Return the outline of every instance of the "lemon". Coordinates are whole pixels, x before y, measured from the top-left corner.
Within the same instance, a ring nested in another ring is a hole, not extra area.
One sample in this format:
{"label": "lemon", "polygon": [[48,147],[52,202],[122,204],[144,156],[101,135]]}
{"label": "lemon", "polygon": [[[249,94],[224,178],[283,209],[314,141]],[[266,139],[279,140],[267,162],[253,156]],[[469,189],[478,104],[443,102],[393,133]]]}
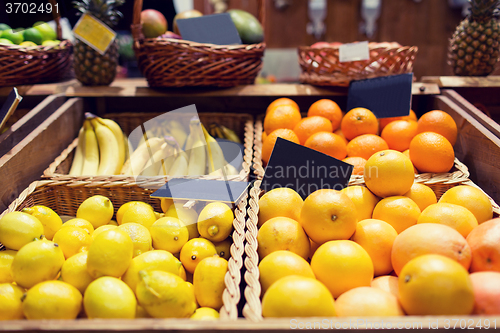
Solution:
{"label": "lemon", "polygon": [[41,43],[43,44],[41,45],[46,46],[56,46],[60,44],[61,42],[58,40],[47,40]]}
{"label": "lemon", "polygon": [[203,259],[208,257],[217,256],[217,251],[213,243],[207,239],[201,238],[195,238],[188,241],[182,248],[180,254],[180,259],[184,267],[189,273],[193,274],[198,263]]}
{"label": "lemon", "polygon": [[30,41],[26,41],[21,43],[18,45],[25,47],[33,47],[36,46],[34,47],[38,46],[34,43]]}
{"label": "lemon", "polygon": [[106,197],[100,195],[96,195],[89,198],[82,202],[77,211],[76,218],[82,218],[88,221],[93,225],[94,229],[98,227],[109,223],[114,213],[113,206],[112,202]]}
{"label": "lemon", "polygon": [[198,231],[201,236],[210,240],[213,242],[220,242],[226,239],[231,233],[233,226],[234,215],[231,209],[227,204],[220,202],[213,202],[204,207],[198,217]]}
{"label": "lemon", "polygon": [[165,216],[175,217],[185,224],[188,230],[189,234],[189,239],[198,238],[199,234],[197,226],[197,222],[198,216],[197,212],[192,208],[191,209],[183,207],[183,204],[177,202],[170,205],[168,209],[165,213]]}
{"label": "lemon", "polygon": [[144,226],[149,229],[153,223],[157,220],[154,210],[148,205],[133,205],[123,213],[121,220],[122,221],[118,221],[118,224],[131,223],[138,223]]}
{"label": "lemon", "polygon": [[[122,219],[125,212],[129,209],[135,207],[141,206],[146,207],[152,211],[154,211],[153,207],[150,205],[146,203],[139,201],[131,201],[121,205],[116,214],[116,220],[118,224],[118,225],[122,224]],[[131,221],[134,222],[136,221]]]}
{"label": "lemon", "polygon": [[228,263],[225,259],[215,256],[206,258],[200,261],[194,272],[193,279],[194,291],[198,304],[203,307],[209,307],[218,310],[222,307],[223,303],[222,296],[225,286],[224,278],[228,269]]}
{"label": "lemon", "polygon": [[130,288],[122,281],[113,277],[100,277],[89,284],[84,294],[83,301],[85,311],[89,319],[100,318],[119,318],[130,319],[135,318],[136,314],[137,304],[136,297]]}
{"label": "lemon", "polygon": [[43,41],[43,37],[41,33],[35,28],[28,28],[23,31],[23,36],[25,41],[29,41],[33,42],[38,45],[41,45]]}
{"label": "lemon", "polygon": [[197,320],[218,320],[220,316],[219,317],[219,312],[211,308],[205,307],[201,307],[197,309],[196,309],[194,313],[190,318],[190,319]]}
{"label": "lemon", "polygon": [[152,318],[143,307],[138,304],[137,305],[136,310],[136,314],[135,318]]}
{"label": "lemon", "polygon": [[96,236],[105,231],[108,230],[112,229],[117,228],[117,226],[107,224],[109,225],[104,225],[97,228],[95,230],[92,234],[92,241],[95,240]]}
{"label": "lemon", "polygon": [[196,302],[194,293],[187,283],[177,275],[168,272],[158,271],[140,271],[141,280],[137,286],[136,292],[139,303],[153,318],[186,318],[191,316],[196,309]]}
{"label": "lemon", "polygon": [[139,278],[139,271],[146,270],[159,270],[179,275],[180,269],[182,265],[178,259],[174,257],[171,253],[163,250],[154,250],[139,255],[133,259],[124,275],[123,274],[122,279],[135,293]]}
{"label": "lemon", "polygon": [[54,40],[57,38],[57,35],[53,28],[47,23],[45,22],[39,21],[34,24],[33,27],[39,31],[41,33],[43,41]]}
{"label": "lemon", "polygon": [[44,228],[44,237],[51,240],[56,232],[61,228],[62,224],[62,220],[56,212],[46,206],[36,205],[36,206],[24,208],[22,212],[29,214],[37,218],[42,224]]}
{"label": "lemon", "polygon": [[132,240],[134,248],[133,253],[133,258],[145,252],[152,250],[152,238],[150,233],[148,229],[142,225],[137,223],[126,223],[119,226],[118,229],[125,231],[129,235]]}
{"label": "lemon", "polygon": [[63,252],[57,244],[51,241],[45,240],[37,240],[26,245],[18,251],[12,262],[11,270],[13,278],[16,284],[25,288],[30,288],[38,283],[56,278],[65,260]]}
{"label": "lemon", "polygon": [[92,235],[94,231],[94,228],[92,224],[88,221],[84,219],[80,218],[73,218],[63,223],[62,227],[73,226],[81,228],[85,230],[86,230],[89,235]]}
{"label": "lemon", "polygon": [[164,213],[160,213],[155,211],[154,212],[156,219],[158,219],[162,217],[165,217],[165,214]]}
{"label": "lemon", "polygon": [[181,264],[179,268],[179,273],[178,273],[181,278],[185,281],[187,280],[187,278],[186,271],[184,267],[181,262]]}
{"label": "lemon", "polygon": [[88,286],[93,280],[87,270],[87,260],[88,252],[83,252],[76,254],[64,262],[62,266],[61,273],[61,280],[73,286],[79,290],[83,294]]}
{"label": "lemon", "polygon": [[230,247],[232,243],[232,239],[230,238],[228,238],[221,242],[215,243],[214,243],[217,253],[219,256],[219,257],[229,260],[229,259],[231,255],[230,251]]}
{"label": "lemon", "polygon": [[33,241],[36,238],[41,238],[44,232],[44,228],[41,222],[35,217],[26,213],[20,212],[11,212],[0,218],[0,242],[7,248],[14,250],[18,250],[28,243]]}
{"label": "lemon", "polygon": [[150,230],[153,242],[153,247],[156,249],[160,249],[168,251],[172,253],[178,253],[184,245],[188,241],[189,235],[188,231],[186,227],[179,219],[172,217],[165,217],[159,219],[151,226]]}
{"label": "lemon", "polygon": [[165,213],[166,213],[169,208],[173,203],[173,199],[169,198],[162,198],[161,201],[161,208],[164,214]]}
{"label": "lemon", "polygon": [[106,225],[118,226],[119,224],[114,220],[110,220],[110,222]]}
{"label": "lemon", "polygon": [[68,226],[60,229],[54,236],[53,241],[59,245],[63,252],[66,259],[67,259],[80,252],[88,251],[90,245],[92,241],[92,237],[88,234],[86,230],[75,226]]}
{"label": "lemon", "polygon": [[9,283],[0,283],[0,320],[10,320],[23,319],[24,317],[22,306],[22,298],[24,293],[24,289],[16,285]]}
{"label": "lemon", "polygon": [[76,319],[81,309],[82,297],[81,293],[74,287],[67,283],[55,280],[56,281],[45,281],[36,285],[27,291],[26,296],[23,302],[23,310],[27,319]]}
{"label": "lemon", "polygon": [[12,277],[11,270],[11,265],[14,258],[17,252],[18,251],[11,250],[8,250],[4,251],[0,251],[0,283],[11,283],[14,281]]}
{"label": "lemon", "polygon": [[133,243],[131,239],[125,231],[115,228],[100,233],[93,241],[89,248],[87,262],[87,269],[90,275],[94,278],[98,278],[106,275],[108,276],[119,277],[123,275],[127,269],[132,259],[133,253]]}

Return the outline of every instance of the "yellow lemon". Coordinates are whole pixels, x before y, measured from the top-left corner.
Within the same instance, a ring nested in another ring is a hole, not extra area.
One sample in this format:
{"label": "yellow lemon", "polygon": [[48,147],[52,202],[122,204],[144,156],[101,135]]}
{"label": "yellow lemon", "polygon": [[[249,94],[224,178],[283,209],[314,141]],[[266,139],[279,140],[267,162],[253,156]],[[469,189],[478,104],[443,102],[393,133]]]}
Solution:
{"label": "yellow lemon", "polygon": [[297,254],[305,259],[308,258],[310,250],[310,242],[302,226],[296,221],[290,218],[284,217],[275,217],[265,222],[258,231],[257,239],[258,243],[258,253],[260,258],[263,258],[273,252],[280,250],[286,250]]}
{"label": "yellow lemon", "polygon": [[45,281],[36,285],[27,291],[26,296],[23,302],[23,310],[27,319],[76,319],[81,309],[82,297],[81,293],[74,287],[67,283],[55,280],[56,281]]}
{"label": "yellow lemon", "polygon": [[198,217],[198,231],[201,236],[213,242],[220,242],[226,239],[231,234],[233,227],[234,214],[230,207],[226,204],[221,202],[212,202],[205,206],[200,213]]}
{"label": "yellow lemon", "polygon": [[110,220],[110,222],[106,225],[116,226],[120,225],[114,220]]}
{"label": "yellow lemon", "polygon": [[125,231],[115,228],[101,233],[95,238],[88,250],[87,267],[89,274],[94,278],[98,278],[106,275],[108,276],[119,277],[123,275],[127,269],[132,259],[133,253],[133,243],[131,239]]}
{"label": "yellow lemon", "polygon": [[184,267],[181,262],[181,264],[179,268],[179,273],[178,273],[181,278],[185,281],[187,280],[187,278],[186,271]]}
{"label": "yellow lemon", "polygon": [[102,225],[108,224],[112,217],[114,212],[113,207],[111,200],[106,197],[100,195],[96,195],[89,198],[82,202],[77,211],[76,218],[82,218],[88,221],[93,225],[94,229]]}
{"label": "yellow lemon", "polygon": [[134,246],[133,257],[135,257],[145,252],[152,250],[152,238],[150,233],[148,229],[142,225],[137,223],[126,223],[119,226],[118,229],[124,230],[128,234],[132,240]]}
{"label": "yellow lemon", "polygon": [[154,211],[153,207],[150,205],[144,202],[138,201],[131,201],[121,205],[116,214],[116,221],[120,226],[124,213],[129,209],[135,207],[142,206]]}
{"label": "yellow lemon", "polygon": [[7,249],[18,250],[28,243],[32,242],[36,238],[40,238],[44,232],[44,228],[41,222],[35,217],[29,214],[21,212],[11,212],[0,218],[0,241]]}
{"label": "yellow lemon", "polygon": [[56,213],[51,209],[45,206],[37,205],[36,206],[24,208],[22,211],[35,217],[41,222],[44,228],[44,237],[52,241],[53,236],[59,229],[62,225],[62,220],[57,213]]}
{"label": "yellow lemon", "polygon": [[88,286],[94,279],[90,275],[87,270],[87,258],[88,252],[81,252],[67,259],[64,263],[61,269],[61,280],[73,286],[79,290],[83,294]]}
{"label": "yellow lemon", "polygon": [[0,251],[0,283],[11,283],[14,281],[12,277],[11,270],[11,265],[14,258],[17,252],[18,251],[11,250],[8,250],[4,251]]}
{"label": "yellow lemon", "polygon": [[136,292],[139,303],[153,318],[187,318],[191,316],[196,309],[196,302],[194,292],[188,285],[188,284],[177,275],[168,272],[158,271],[140,271],[141,280],[137,286]]}
{"label": "yellow lemon", "polygon": [[155,250],[146,252],[137,256],[133,259],[124,275],[122,277],[122,281],[125,282],[135,293],[139,278],[139,272],[143,270],[159,270],[179,275],[181,265],[180,261],[169,252],[162,250]]}
{"label": "yellow lemon", "polygon": [[218,310],[222,307],[223,303],[222,297],[225,286],[224,278],[228,269],[228,263],[225,259],[215,256],[206,258],[200,261],[195,270],[193,277],[194,290],[197,302],[201,307],[209,307]]}
{"label": "yellow lemon", "polygon": [[16,285],[9,283],[0,283],[0,320],[10,320],[23,319],[24,317],[22,306],[22,298],[24,293],[24,289]]}
{"label": "yellow lemon", "polygon": [[53,241],[57,243],[62,250],[66,259],[67,259],[76,254],[82,252],[87,251],[92,241],[92,237],[88,234],[86,230],[75,226],[69,226],[60,229],[54,236]]}
{"label": "yellow lemon", "polygon": [[143,205],[136,204],[124,211],[121,221],[116,221],[120,224],[131,223],[138,223],[144,226],[149,229],[153,223],[157,220],[154,210],[150,206],[145,204]]}
{"label": "yellow lemon", "polygon": [[203,320],[201,321],[210,320],[218,320],[220,316],[219,312],[214,309],[207,307],[201,307],[197,309],[196,309],[194,313],[190,318],[190,319],[195,320]]}
{"label": "yellow lemon", "polygon": [[264,194],[259,200],[258,226],[260,226],[270,219],[276,217],[287,217],[298,221],[303,203],[302,197],[295,191],[289,188],[276,188]]}
{"label": "yellow lemon", "polygon": [[13,278],[17,285],[26,288],[30,288],[38,283],[56,278],[65,260],[63,252],[57,244],[51,241],[45,240],[37,240],[26,245],[18,251],[12,262],[11,270]]}
{"label": "yellow lemon", "polygon": [[143,307],[138,304],[137,303],[136,313],[136,317],[134,318],[152,318]]}
{"label": "yellow lemon", "polygon": [[192,208],[185,208],[182,203],[176,202],[169,206],[169,207],[165,213],[165,217],[175,217],[185,224],[188,230],[189,234],[189,239],[195,238],[199,238],[198,226],[197,228],[198,213]]}
{"label": "yellow lemon", "polygon": [[334,300],[328,289],[320,282],[312,278],[294,275],[281,278],[272,285],[264,295],[262,302],[262,313],[264,317],[331,317],[336,315],[334,304]]}
{"label": "yellow lemon", "polygon": [[104,318],[108,319],[115,318],[131,319],[136,317],[137,302],[136,298],[132,290],[122,281],[114,277],[105,276],[97,279],[90,283],[85,292],[83,299],[84,309],[89,319],[100,318]]}
{"label": "yellow lemon", "polygon": [[229,260],[229,259],[231,255],[230,251],[230,247],[232,243],[232,239],[230,238],[228,238],[224,240],[225,241],[214,243],[214,247],[215,246],[218,256],[219,254],[219,257]]}
{"label": "yellow lemon", "polygon": [[172,217],[163,217],[153,223],[150,229],[154,248],[168,251],[172,253],[178,253],[184,245],[188,241],[189,235],[187,228],[179,219]]}
{"label": "yellow lemon", "polygon": [[207,239],[201,238],[195,238],[188,241],[182,248],[180,254],[180,259],[184,267],[189,273],[193,274],[197,265],[201,260],[205,258],[210,257],[217,255],[216,249],[213,243]]}
{"label": "yellow lemon", "polygon": [[117,226],[107,224],[109,225],[104,225],[97,228],[95,230],[92,234],[92,241],[101,233],[107,230],[113,229],[118,227]]}
{"label": "yellow lemon", "polygon": [[165,213],[167,212],[167,211],[173,203],[173,199],[169,198],[162,198],[161,201],[161,208],[164,214]]}
{"label": "yellow lemon", "polygon": [[64,223],[63,223],[62,227],[75,226],[83,229],[86,230],[89,235],[92,235],[94,231],[94,228],[92,224],[88,221],[84,219],[80,218],[75,218],[69,220]]}
{"label": "yellow lemon", "polygon": [[355,186],[348,186],[341,190],[341,191],[349,197],[356,207],[357,215],[357,220],[360,221],[366,219],[370,219],[372,216],[373,210],[380,199],[372,193],[366,187],[357,185]]}

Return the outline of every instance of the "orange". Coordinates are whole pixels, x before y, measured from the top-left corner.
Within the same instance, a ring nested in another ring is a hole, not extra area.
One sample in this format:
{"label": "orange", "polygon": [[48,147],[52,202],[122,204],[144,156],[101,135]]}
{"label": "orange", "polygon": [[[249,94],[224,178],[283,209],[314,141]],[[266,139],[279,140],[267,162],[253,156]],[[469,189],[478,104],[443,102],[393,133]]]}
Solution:
{"label": "orange", "polygon": [[413,138],[417,133],[417,122],[413,120],[397,120],[390,123],[383,129],[381,133],[381,137],[386,141],[390,149],[398,150],[402,152],[409,148],[410,143]]}
{"label": "orange", "polygon": [[311,278],[315,278],[314,274],[308,262],[297,254],[289,251],[276,251],[263,258],[258,266],[259,270],[259,278],[262,288],[262,294],[264,294],[271,285],[282,277],[293,275],[298,275]]}
{"label": "orange", "polygon": [[277,188],[271,190],[263,195],[259,200],[258,227],[261,227],[263,223],[274,217],[287,217],[299,221],[300,213],[303,203],[303,199],[299,194],[292,189],[288,188]]}
{"label": "orange", "polygon": [[268,135],[267,135],[265,131],[263,131],[262,134],[262,142],[264,142]]}
{"label": "orange", "polygon": [[454,120],[450,115],[443,111],[439,110],[433,110],[422,115],[418,121],[418,133],[429,132],[434,132],[439,134],[445,137],[449,141],[452,146],[455,144],[457,137],[457,126]]}
{"label": "orange", "polygon": [[417,204],[410,199],[404,196],[391,196],[383,199],[375,206],[372,217],[375,219],[379,219],[388,223],[399,233],[416,224],[421,212]]}
{"label": "orange", "polygon": [[420,214],[417,223],[437,223],[449,226],[456,230],[465,238],[478,224],[477,220],[469,210],[461,206],[447,203],[437,203],[429,206]]}
{"label": "orange", "polygon": [[291,106],[295,108],[299,111],[300,111],[299,107],[296,102],[288,98],[279,98],[270,103],[266,110],[266,114],[270,111],[278,106]]}
{"label": "orange", "polygon": [[346,156],[346,145],[344,139],[338,135],[330,132],[317,132],[310,136],[306,141],[304,145],[309,148],[313,149],[340,160],[344,159]]}
{"label": "orange", "polygon": [[411,161],[420,172],[442,173],[447,172],[453,167],[455,157],[453,148],[449,141],[443,136],[439,134],[431,132],[425,132],[416,135],[411,141],[409,151]]}
{"label": "orange", "polygon": [[364,158],[360,157],[348,157],[343,160],[343,161],[354,166],[352,173],[352,175],[363,175],[364,173],[364,168],[367,162]]}
{"label": "orange", "polygon": [[500,315],[500,272],[478,272],[470,274],[470,278],[473,286],[475,300],[473,313],[481,315]]}
{"label": "orange", "polygon": [[483,223],[471,231],[467,237],[467,241],[471,248],[472,254],[471,272],[488,271],[495,271],[500,272],[500,219],[497,218]]}
{"label": "orange", "polygon": [[334,133],[342,137],[344,140],[347,146],[348,141],[345,137],[345,136],[340,128],[339,128],[332,133]]}
{"label": "orange", "polygon": [[309,237],[315,242],[321,244],[327,241],[342,239],[349,239],[356,229],[357,217],[356,207],[346,194],[332,189],[320,189],[310,194],[304,201],[300,216],[299,221]]}
{"label": "orange", "polygon": [[372,193],[380,197],[392,196],[405,194],[411,187],[414,181],[414,170],[410,159],[400,152],[393,150],[386,150],[373,155],[368,159],[364,169],[364,177],[365,183]]}
{"label": "orange", "polygon": [[435,194],[433,190],[429,187],[425,185],[418,183],[414,183],[408,192],[403,195],[411,199],[418,205],[420,210],[422,211],[430,205],[437,203],[437,199]]}
{"label": "orange", "polygon": [[417,121],[417,117],[414,111],[412,110],[410,110],[410,112],[408,116],[404,116],[387,118],[381,118],[379,119],[380,131],[382,131],[385,127],[388,124],[394,121],[401,120],[412,120]]}
{"label": "orange", "polygon": [[350,290],[344,293],[337,298],[335,302],[335,307],[338,317],[358,317],[375,316],[379,317],[392,316],[403,316],[404,313],[396,296],[388,292],[378,288],[366,287],[359,287]]}
{"label": "orange", "polygon": [[269,161],[271,154],[278,137],[280,137],[289,141],[299,144],[299,140],[296,134],[290,129],[278,129],[269,134],[266,139],[263,143],[262,150],[262,160],[266,163]]}
{"label": "orange", "polygon": [[[403,151],[403,154],[409,158],[411,161],[409,150],[408,148],[407,150]],[[415,166],[413,166],[414,172],[416,174],[418,174],[419,173],[417,169],[416,170]]]}
{"label": "orange", "polygon": [[376,288],[378,288],[386,291],[392,294],[398,298],[399,300],[398,283],[398,277],[389,275],[382,275],[384,276],[379,276],[373,279],[371,283],[371,287]]}
{"label": "orange", "polygon": [[349,186],[341,190],[341,191],[349,197],[356,207],[357,215],[357,220],[360,221],[371,218],[375,206],[379,201],[380,199],[370,192],[367,188],[363,186],[356,185],[354,186]]}
{"label": "orange", "polygon": [[373,276],[373,264],[369,255],[359,244],[349,240],[339,240],[326,242],[317,249],[311,260],[311,267],[317,279],[326,285],[335,299],[343,293],[357,287],[370,286]]}
{"label": "orange", "polygon": [[258,244],[258,253],[260,258],[263,259],[272,252],[282,250],[290,251],[297,254],[306,260],[308,259],[310,248],[310,242],[304,230],[298,222],[292,219],[285,217],[276,217],[265,222],[259,230],[257,238]]}
{"label": "orange", "polygon": [[322,132],[333,132],[332,124],[331,121],[324,117],[318,116],[313,116],[311,117],[304,118],[297,123],[293,129],[293,130],[299,138],[300,144],[304,145],[306,141],[309,137],[315,133]]}
{"label": "orange", "polygon": [[381,151],[389,149],[387,144],[384,139],[376,135],[372,134],[365,134],[356,137],[350,141],[347,145],[347,155],[350,157],[361,157],[367,160],[375,153]]}
{"label": "orange", "polygon": [[455,261],[449,258],[439,255],[429,254],[414,258],[404,266],[398,279],[399,289],[399,299],[404,310],[409,315],[467,315],[472,312],[474,304],[474,295],[471,280],[467,270]]}
{"label": "orange", "polygon": [[459,205],[465,207],[474,214],[479,224],[484,222],[493,218],[493,210],[491,202],[487,195],[481,190],[475,187],[466,185],[459,185],[449,189],[443,194],[439,200],[439,203],[450,203]]}
{"label": "orange", "polygon": [[310,239],[310,246],[311,244],[310,250],[309,259],[311,259],[317,249],[321,244],[316,243]]}
{"label": "orange", "polygon": [[468,271],[471,261],[471,250],[464,237],[451,227],[444,225],[432,223],[425,224],[418,224],[410,227],[398,235],[393,245],[391,259],[395,273],[399,275],[404,265],[414,258],[426,254],[440,254],[456,261]]}
{"label": "orange", "polygon": [[267,134],[271,134],[274,130],[284,128],[289,129],[293,129],[302,118],[298,109],[292,106],[286,105],[282,105],[274,108],[267,113],[264,119],[264,129]]}
{"label": "orange", "polygon": [[342,120],[341,125],[341,129],[345,136],[347,140],[351,140],[357,136],[364,134],[378,134],[378,123],[377,119],[373,113],[369,110],[365,108],[354,108],[345,114]]}
{"label": "orange", "polygon": [[367,219],[362,221],[358,222],[355,233],[351,238],[352,240],[360,245],[366,250],[373,262],[375,276],[389,274],[393,269],[391,261],[391,253],[394,241],[398,235],[395,229],[389,224],[381,220]]}
{"label": "orange", "polygon": [[321,116],[326,118],[330,120],[332,124],[333,130],[335,130],[339,128],[342,118],[342,111],[338,105],[338,104],[331,100],[327,99],[321,99],[312,104],[309,109],[307,115],[308,117],[315,116]]}

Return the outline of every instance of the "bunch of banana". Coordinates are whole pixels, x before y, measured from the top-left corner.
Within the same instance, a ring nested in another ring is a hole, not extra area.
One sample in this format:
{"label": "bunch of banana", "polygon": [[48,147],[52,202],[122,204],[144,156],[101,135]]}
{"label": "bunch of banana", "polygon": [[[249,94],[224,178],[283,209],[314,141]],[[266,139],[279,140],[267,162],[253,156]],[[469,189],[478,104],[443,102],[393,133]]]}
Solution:
{"label": "bunch of banana", "polygon": [[222,125],[216,123],[212,123],[209,127],[209,131],[210,135],[216,138],[224,139],[238,143],[242,143],[237,134],[232,130]]}
{"label": "bunch of banana", "polygon": [[100,118],[87,112],[86,118],[78,136],[78,143],[73,160],[69,175],[112,175],[119,174],[122,168],[128,149],[128,143],[119,125],[112,120]]}

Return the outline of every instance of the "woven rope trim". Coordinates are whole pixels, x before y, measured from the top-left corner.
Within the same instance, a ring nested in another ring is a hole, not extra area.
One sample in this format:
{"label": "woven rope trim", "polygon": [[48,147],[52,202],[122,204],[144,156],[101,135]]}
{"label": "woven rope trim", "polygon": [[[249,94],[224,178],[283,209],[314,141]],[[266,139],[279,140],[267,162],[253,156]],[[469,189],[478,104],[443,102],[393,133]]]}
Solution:
{"label": "woven rope trim", "polygon": [[253,161],[254,173],[258,179],[262,179],[264,175],[264,169],[262,163],[262,147],[263,141],[262,143],[263,125],[262,120],[257,120],[255,124],[254,145],[254,156]]}

